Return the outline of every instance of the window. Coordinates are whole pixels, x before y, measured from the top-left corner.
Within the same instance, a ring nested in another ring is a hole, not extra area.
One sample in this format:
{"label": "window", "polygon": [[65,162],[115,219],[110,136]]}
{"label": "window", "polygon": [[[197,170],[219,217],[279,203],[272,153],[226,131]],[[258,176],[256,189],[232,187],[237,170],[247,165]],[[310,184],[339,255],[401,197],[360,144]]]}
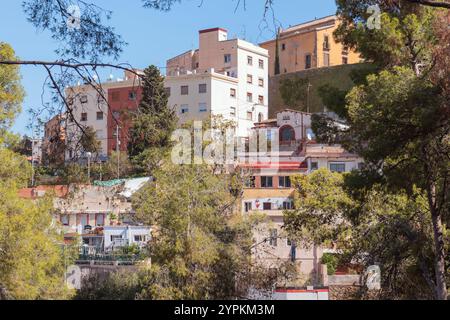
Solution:
{"label": "window", "polygon": [[282,51],[285,51],[286,49],[286,45],[284,42],[282,45]]}
{"label": "window", "polygon": [[99,111],[101,112],[97,112],[96,115],[96,119],[99,120],[103,120],[103,112]]}
{"label": "window", "polygon": [[88,98],[87,95],[82,95],[80,98],[80,102],[83,103],[83,104],[88,102]]}
{"label": "window", "polygon": [[311,67],[312,60],[311,58],[311,54],[307,54],[305,57],[305,69],[310,69]]}
{"label": "window", "polygon": [[269,242],[270,245],[273,246],[277,246],[278,232],[278,230],[276,229],[270,229]]}
{"label": "window", "polygon": [[136,92],[132,91],[131,90],[128,94],[128,99],[132,101],[136,100],[137,95]]}
{"label": "window", "polygon": [[170,97],[171,95],[171,88],[169,87],[167,87],[164,89],[167,97]]}
{"label": "window", "polygon": [[345,163],[330,163],[330,171],[335,172],[345,172]]}
{"label": "window", "polygon": [[319,170],[318,169],[318,162],[311,162],[310,172],[311,171]]}
{"label": "window", "polygon": [[255,177],[253,176],[251,176],[245,179],[245,187],[250,188],[255,188]]}
{"label": "window", "polygon": [[324,36],[323,49],[325,50],[329,50],[330,48],[329,36],[327,35]]}
{"label": "window", "polygon": [[199,84],[199,93],[206,93],[207,91],[207,84]]}
{"label": "window", "polygon": [[253,94],[251,93],[247,93],[247,102],[253,102]]}
{"label": "window", "polygon": [[207,112],[207,104],[205,103],[199,103],[199,112]]}
{"label": "window", "polygon": [[263,209],[264,211],[268,211],[272,210],[272,203],[270,202],[264,202],[263,205]]}
{"label": "window", "polygon": [[344,46],[342,52],[344,54],[348,54],[349,48],[350,47]]}
{"label": "window", "polygon": [[234,107],[230,107],[231,112],[230,110],[230,116],[235,116],[236,114],[236,108]]}
{"label": "window", "polygon": [[323,55],[324,62],[323,62],[326,67],[330,66],[330,56],[328,52],[324,52],[324,57]]}
{"label": "window", "polygon": [[280,176],[279,179],[279,187],[282,188],[290,188],[291,186],[291,181],[289,176]]}
{"label": "window", "polygon": [[110,238],[111,242],[115,242],[116,240],[120,240],[122,239],[122,235],[111,235]]}
{"label": "window", "polygon": [[260,95],[258,97],[258,103],[262,105],[264,105],[264,96]]}
{"label": "window", "polygon": [[348,65],[348,57],[342,57],[342,64],[346,65],[347,63]]}
{"label": "window", "polygon": [[265,176],[261,176],[261,187],[264,188],[272,188],[273,186],[273,177]]}
{"label": "window", "polygon": [[289,248],[290,247],[292,246],[292,242],[288,237],[286,240],[286,244]]}
{"label": "window", "polygon": [[263,78],[259,78],[258,80],[258,84],[260,87],[264,87],[264,79]]}
{"label": "window", "polygon": [[[264,120],[264,116],[263,113],[259,113],[258,116],[258,122],[262,122]],[[267,131],[268,136],[269,136],[270,131]],[[270,140],[269,137],[268,138],[268,140]]]}
{"label": "window", "polygon": [[87,113],[81,113],[81,117],[80,121],[84,121],[83,122],[87,121]]}
{"label": "window", "polygon": [[105,218],[103,214],[98,214],[96,217],[96,226],[104,226]]}
{"label": "window", "polygon": [[252,120],[253,118],[253,113],[250,111],[248,111],[247,114],[247,120]]}
{"label": "window", "polygon": [[184,114],[189,112],[189,109],[188,105],[184,104],[182,105],[181,106],[181,114]]}
{"label": "window", "polygon": [[252,84],[253,82],[253,76],[251,75],[247,75],[247,82],[248,84]]}
{"label": "window", "polygon": [[230,90],[230,97],[235,98],[236,96],[236,89],[232,88]]}
{"label": "window", "polygon": [[146,239],[145,235],[134,235],[134,242],[145,242],[145,237]]}
{"label": "window", "polygon": [[181,95],[188,95],[189,93],[189,86],[181,86]]}
{"label": "window", "polygon": [[248,56],[247,59],[247,64],[250,66],[254,65],[253,64],[253,58],[250,56]]}
{"label": "window", "polygon": [[114,101],[119,101],[120,99],[120,92],[112,92],[111,97],[113,102]]}
{"label": "window", "polygon": [[224,57],[224,63],[231,63],[231,54],[225,54]]}
{"label": "window", "polygon": [[60,220],[62,225],[67,226],[68,226],[70,221],[69,216],[70,215],[61,215]]}
{"label": "window", "polygon": [[280,142],[283,143],[283,142],[287,143],[293,141],[295,141],[295,131],[291,126],[287,125],[288,126],[283,126],[280,130]]}
{"label": "window", "polygon": [[252,211],[252,202],[245,202],[245,211],[246,213]]}
{"label": "window", "polygon": [[284,201],[283,204],[283,210],[290,210],[294,209],[293,204],[293,202],[291,201]]}
{"label": "window", "polygon": [[259,60],[259,68],[264,69],[264,60],[260,59]]}

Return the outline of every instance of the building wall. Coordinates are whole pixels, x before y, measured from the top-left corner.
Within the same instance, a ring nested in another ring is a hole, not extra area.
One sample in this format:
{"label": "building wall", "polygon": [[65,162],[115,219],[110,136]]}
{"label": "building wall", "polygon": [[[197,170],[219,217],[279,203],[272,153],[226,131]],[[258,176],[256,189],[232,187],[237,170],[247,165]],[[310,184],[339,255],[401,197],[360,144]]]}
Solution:
{"label": "building wall", "polygon": [[[336,16],[331,16],[294,26],[281,31],[279,41],[280,69],[281,74],[301,71],[305,69],[306,54],[311,54],[311,68],[318,68],[343,64],[343,46],[334,40],[333,33],[339,25],[339,21]],[[276,40],[274,39],[259,45],[269,51],[270,59],[269,76],[275,75]],[[329,55],[330,53],[330,61],[329,65],[324,65],[323,50],[324,37],[328,35],[330,46]],[[360,62],[360,55],[351,50],[345,56],[348,58],[347,63],[352,64]]]}
{"label": "building wall", "polygon": [[[116,136],[117,125],[119,128],[119,138],[120,146],[119,150],[126,153],[129,139],[129,130],[132,124],[133,113],[138,109],[138,105],[142,98],[142,88],[137,86],[126,87],[112,88],[108,90],[108,101],[110,109],[107,116],[107,148],[108,156],[110,156],[112,152],[116,150],[117,141]],[[136,95],[131,97],[130,94]]]}

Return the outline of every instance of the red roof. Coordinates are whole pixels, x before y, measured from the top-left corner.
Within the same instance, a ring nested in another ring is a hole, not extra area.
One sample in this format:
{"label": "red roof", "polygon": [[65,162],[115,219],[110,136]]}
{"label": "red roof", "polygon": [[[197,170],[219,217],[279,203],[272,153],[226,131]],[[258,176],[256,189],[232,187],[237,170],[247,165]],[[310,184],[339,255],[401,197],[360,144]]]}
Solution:
{"label": "red roof", "polygon": [[18,193],[20,198],[31,199],[35,199],[39,197],[39,192],[42,191],[47,194],[50,193],[54,192],[55,196],[61,198],[67,196],[68,192],[68,187],[65,185],[58,185],[46,186],[42,185],[44,186],[39,186],[32,188],[26,188],[20,189]]}

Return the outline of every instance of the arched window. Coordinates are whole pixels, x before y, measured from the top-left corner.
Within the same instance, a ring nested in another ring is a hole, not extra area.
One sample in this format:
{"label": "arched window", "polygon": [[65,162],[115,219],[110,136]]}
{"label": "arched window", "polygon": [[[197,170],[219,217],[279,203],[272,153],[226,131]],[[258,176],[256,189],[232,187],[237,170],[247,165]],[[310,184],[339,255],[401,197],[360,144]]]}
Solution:
{"label": "arched window", "polygon": [[258,116],[258,122],[262,122],[264,120],[264,116],[263,113],[259,113]]}
{"label": "arched window", "polygon": [[291,126],[287,125],[280,128],[280,143],[287,143],[293,141],[295,141],[295,131]]}

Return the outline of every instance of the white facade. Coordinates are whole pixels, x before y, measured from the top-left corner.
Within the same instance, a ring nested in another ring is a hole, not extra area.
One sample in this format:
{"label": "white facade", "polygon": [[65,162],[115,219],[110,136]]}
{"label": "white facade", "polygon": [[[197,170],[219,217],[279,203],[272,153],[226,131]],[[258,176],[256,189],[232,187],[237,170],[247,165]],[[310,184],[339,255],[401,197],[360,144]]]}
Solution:
{"label": "white facade", "polygon": [[[167,64],[166,88],[170,92],[169,105],[175,109],[182,123],[194,120],[203,120],[213,116],[221,116],[228,120],[234,120],[237,126],[237,136],[244,138],[249,136],[250,130],[255,122],[268,119],[268,51],[260,47],[239,39],[228,40],[226,30],[216,28],[200,31],[199,49],[195,51],[190,51],[169,60]],[[202,89],[198,86],[206,84],[206,93],[203,85]]]}
{"label": "white facade", "polygon": [[111,249],[114,247],[120,247],[130,245],[135,245],[142,246],[151,240],[151,228],[146,226],[105,226],[103,231],[104,239],[104,246],[105,250]]}

